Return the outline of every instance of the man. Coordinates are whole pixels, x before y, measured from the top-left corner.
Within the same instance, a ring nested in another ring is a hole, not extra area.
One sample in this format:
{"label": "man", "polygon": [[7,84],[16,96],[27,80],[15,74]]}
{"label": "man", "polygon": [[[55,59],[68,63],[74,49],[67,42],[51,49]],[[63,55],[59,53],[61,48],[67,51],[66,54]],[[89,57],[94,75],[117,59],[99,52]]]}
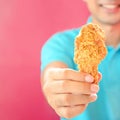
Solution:
{"label": "man", "polygon": [[[79,73],[75,64],[73,60],[74,54],[74,40],[80,29],[75,29],[62,32],[55,35],[50,38],[45,45],[42,50],[42,67],[41,65],[42,72],[41,79],[43,91],[47,100],[50,105],[61,118],[63,120],[66,118],[73,120],[120,120],[120,116],[119,112],[120,104],[119,105],[120,97],[119,95],[120,87],[120,44],[119,46],[120,40],[120,0],[84,0],[86,3],[91,13],[91,19],[87,22],[92,22],[100,25],[105,30],[106,38],[106,44],[108,51],[107,57],[103,60],[99,66],[99,70],[103,76],[100,75],[99,80],[102,78],[102,80],[99,85],[93,84],[94,79],[91,75],[84,73]],[[100,85],[100,91],[98,90]]]}

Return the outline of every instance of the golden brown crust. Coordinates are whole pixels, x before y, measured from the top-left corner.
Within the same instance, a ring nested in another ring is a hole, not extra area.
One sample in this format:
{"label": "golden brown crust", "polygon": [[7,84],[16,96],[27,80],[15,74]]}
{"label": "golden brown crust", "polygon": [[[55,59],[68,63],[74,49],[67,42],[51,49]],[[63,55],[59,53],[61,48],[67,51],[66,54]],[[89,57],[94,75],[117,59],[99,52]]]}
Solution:
{"label": "golden brown crust", "polygon": [[106,47],[104,42],[105,40],[105,36],[104,32],[98,25],[90,23],[91,24],[88,24],[82,27],[81,31],[77,37],[76,36],[75,42],[74,59],[75,63],[78,64],[78,67],[81,72],[85,72],[91,74],[95,79],[94,83],[98,83],[98,65],[101,61],[106,56],[107,52]]}

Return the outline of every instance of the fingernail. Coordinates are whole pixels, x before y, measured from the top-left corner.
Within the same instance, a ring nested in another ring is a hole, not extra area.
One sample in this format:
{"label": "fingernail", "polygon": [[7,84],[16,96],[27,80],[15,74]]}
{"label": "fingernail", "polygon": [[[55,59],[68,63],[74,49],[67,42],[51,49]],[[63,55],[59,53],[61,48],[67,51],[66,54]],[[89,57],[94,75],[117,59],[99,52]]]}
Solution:
{"label": "fingernail", "polygon": [[97,94],[92,94],[89,96],[93,97],[97,97]]}
{"label": "fingernail", "polygon": [[94,102],[97,98],[97,94],[91,94],[90,96],[93,100]]}
{"label": "fingernail", "polygon": [[99,88],[98,85],[94,84],[92,84],[91,87],[91,91],[96,92],[98,92]]}
{"label": "fingernail", "polygon": [[94,79],[91,75],[87,75],[86,77],[85,75],[85,81],[88,82],[93,82],[94,80]]}

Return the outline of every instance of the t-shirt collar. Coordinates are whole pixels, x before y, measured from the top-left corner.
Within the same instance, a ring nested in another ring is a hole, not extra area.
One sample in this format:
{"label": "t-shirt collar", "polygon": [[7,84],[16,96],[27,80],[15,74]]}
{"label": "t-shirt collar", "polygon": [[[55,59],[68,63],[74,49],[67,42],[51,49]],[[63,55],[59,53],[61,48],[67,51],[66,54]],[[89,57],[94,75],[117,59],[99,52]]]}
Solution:
{"label": "t-shirt collar", "polygon": [[89,17],[87,21],[87,24],[92,22],[92,17]]}

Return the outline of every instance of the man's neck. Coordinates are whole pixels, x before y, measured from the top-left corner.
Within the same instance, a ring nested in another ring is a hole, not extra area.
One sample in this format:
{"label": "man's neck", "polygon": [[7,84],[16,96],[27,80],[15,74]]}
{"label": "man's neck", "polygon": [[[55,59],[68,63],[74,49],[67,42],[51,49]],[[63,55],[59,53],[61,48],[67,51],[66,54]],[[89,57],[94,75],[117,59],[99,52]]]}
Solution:
{"label": "man's neck", "polygon": [[98,24],[104,29],[106,36],[106,45],[111,45],[109,46],[117,47],[120,42],[120,24],[112,25],[110,25],[100,24],[94,21],[93,22]]}
{"label": "man's neck", "polygon": [[118,26],[119,25],[115,26],[102,26],[105,31],[106,37],[106,45],[111,45],[115,47],[117,47],[120,42],[120,25]]}

